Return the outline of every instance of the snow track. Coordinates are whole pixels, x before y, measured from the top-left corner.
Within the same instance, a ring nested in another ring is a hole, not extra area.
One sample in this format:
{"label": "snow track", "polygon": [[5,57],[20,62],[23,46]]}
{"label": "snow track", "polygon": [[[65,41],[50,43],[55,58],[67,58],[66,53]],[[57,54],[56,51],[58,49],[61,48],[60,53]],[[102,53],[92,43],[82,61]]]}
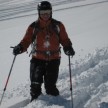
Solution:
{"label": "snow track", "polygon": [[[19,2],[18,0],[3,0],[5,1],[0,1],[0,21],[1,21],[17,18],[29,16],[38,14],[37,13],[37,4],[41,1],[39,0],[34,1],[36,0],[24,0]],[[54,11],[58,11],[72,8],[76,8],[90,5],[98,4],[106,2],[108,2],[108,0],[101,1],[101,0],[96,2],[86,3],[81,5],[77,4],[79,5],[73,5],[73,4],[73,3],[78,2],[88,1],[86,0],[62,0],[56,1],[58,0],[53,0],[50,2],[54,5],[52,6],[56,6],[66,4],[72,4],[71,6],[69,6],[65,8],[60,8]]]}

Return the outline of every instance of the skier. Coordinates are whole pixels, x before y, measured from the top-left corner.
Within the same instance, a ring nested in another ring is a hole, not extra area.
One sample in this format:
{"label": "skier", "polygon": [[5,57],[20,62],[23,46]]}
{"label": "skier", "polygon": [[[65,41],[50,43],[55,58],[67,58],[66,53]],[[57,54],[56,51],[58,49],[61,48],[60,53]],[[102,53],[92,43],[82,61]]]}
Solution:
{"label": "skier", "polygon": [[56,86],[57,81],[59,72],[60,58],[61,58],[60,51],[60,45],[64,46],[63,47],[63,49],[66,55],[70,55],[71,56],[75,55],[75,52],[72,46],[72,43],[69,38],[66,31],[64,25],[62,24],[63,23],[52,18],[52,6],[50,2],[46,1],[43,1],[39,3],[37,7],[38,13],[38,20],[29,25],[25,35],[21,41],[18,45],[14,47],[13,52],[14,55],[17,55],[22,53],[26,51],[30,44],[32,45],[32,49],[31,54],[32,54],[32,58],[30,62],[30,79],[31,83],[30,87],[31,101],[38,98],[39,94],[40,96],[42,92],[41,86],[44,81],[44,85],[46,92],[46,94],[54,96],[58,96],[59,95],[59,91],[57,87]]}

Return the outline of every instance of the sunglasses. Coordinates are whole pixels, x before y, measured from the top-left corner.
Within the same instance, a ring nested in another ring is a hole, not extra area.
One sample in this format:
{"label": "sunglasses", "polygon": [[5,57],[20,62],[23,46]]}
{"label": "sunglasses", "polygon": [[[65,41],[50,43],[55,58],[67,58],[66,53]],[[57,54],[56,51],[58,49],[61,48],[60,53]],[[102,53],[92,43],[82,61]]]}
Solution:
{"label": "sunglasses", "polygon": [[41,10],[40,13],[40,15],[49,14],[47,15],[51,14],[51,10]]}

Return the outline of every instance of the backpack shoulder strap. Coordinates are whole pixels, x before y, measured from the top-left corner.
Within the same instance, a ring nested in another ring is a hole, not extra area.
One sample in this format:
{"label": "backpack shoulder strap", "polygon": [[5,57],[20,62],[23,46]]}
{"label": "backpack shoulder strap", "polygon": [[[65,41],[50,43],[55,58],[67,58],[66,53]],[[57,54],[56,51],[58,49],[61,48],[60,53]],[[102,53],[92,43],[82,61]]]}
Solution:
{"label": "backpack shoulder strap", "polygon": [[31,24],[30,27],[34,28],[33,29],[32,42],[32,44],[35,38],[36,38],[37,34],[38,33],[40,29],[38,20],[37,20]]}
{"label": "backpack shoulder strap", "polygon": [[37,34],[40,30],[40,28],[38,20],[37,20],[31,24],[30,27],[34,28],[33,29],[32,41],[31,45],[32,49],[29,55],[29,58],[30,56],[34,51],[34,45],[35,43],[34,42],[36,38]]}
{"label": "backpack shoulder strap", "polygon": [[61,22],[55,19],[52,19],[52,22],[58,25],[62,23]]}
{"label": "backpack shoulder strap", "polygon": [[52,19],[52,25],[55,32],[58,38],[59,41],[60,30],[60,27],[59,27],[61,23],[61,22],[54,19]]}

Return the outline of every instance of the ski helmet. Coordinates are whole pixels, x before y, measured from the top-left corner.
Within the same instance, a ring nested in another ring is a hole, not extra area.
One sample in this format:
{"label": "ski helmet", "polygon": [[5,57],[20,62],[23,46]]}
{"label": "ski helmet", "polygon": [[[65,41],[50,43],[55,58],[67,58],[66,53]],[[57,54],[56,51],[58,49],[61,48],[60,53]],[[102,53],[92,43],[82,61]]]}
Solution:
{"label": "ski helmet", "polygon": [[52,6],[50,2],[46,1],[43,1],[39,3],[37,8],[38,12],[41,10],[52,10]]}
{"label": "ski helmet", "polygon": [[52,18],[52,6],[50,2],[46,1],[43,1],[39,3],[37,7],[39,18],[40,16],[40,11],[43,10],[51,10],[51,14],[50,18]]}

